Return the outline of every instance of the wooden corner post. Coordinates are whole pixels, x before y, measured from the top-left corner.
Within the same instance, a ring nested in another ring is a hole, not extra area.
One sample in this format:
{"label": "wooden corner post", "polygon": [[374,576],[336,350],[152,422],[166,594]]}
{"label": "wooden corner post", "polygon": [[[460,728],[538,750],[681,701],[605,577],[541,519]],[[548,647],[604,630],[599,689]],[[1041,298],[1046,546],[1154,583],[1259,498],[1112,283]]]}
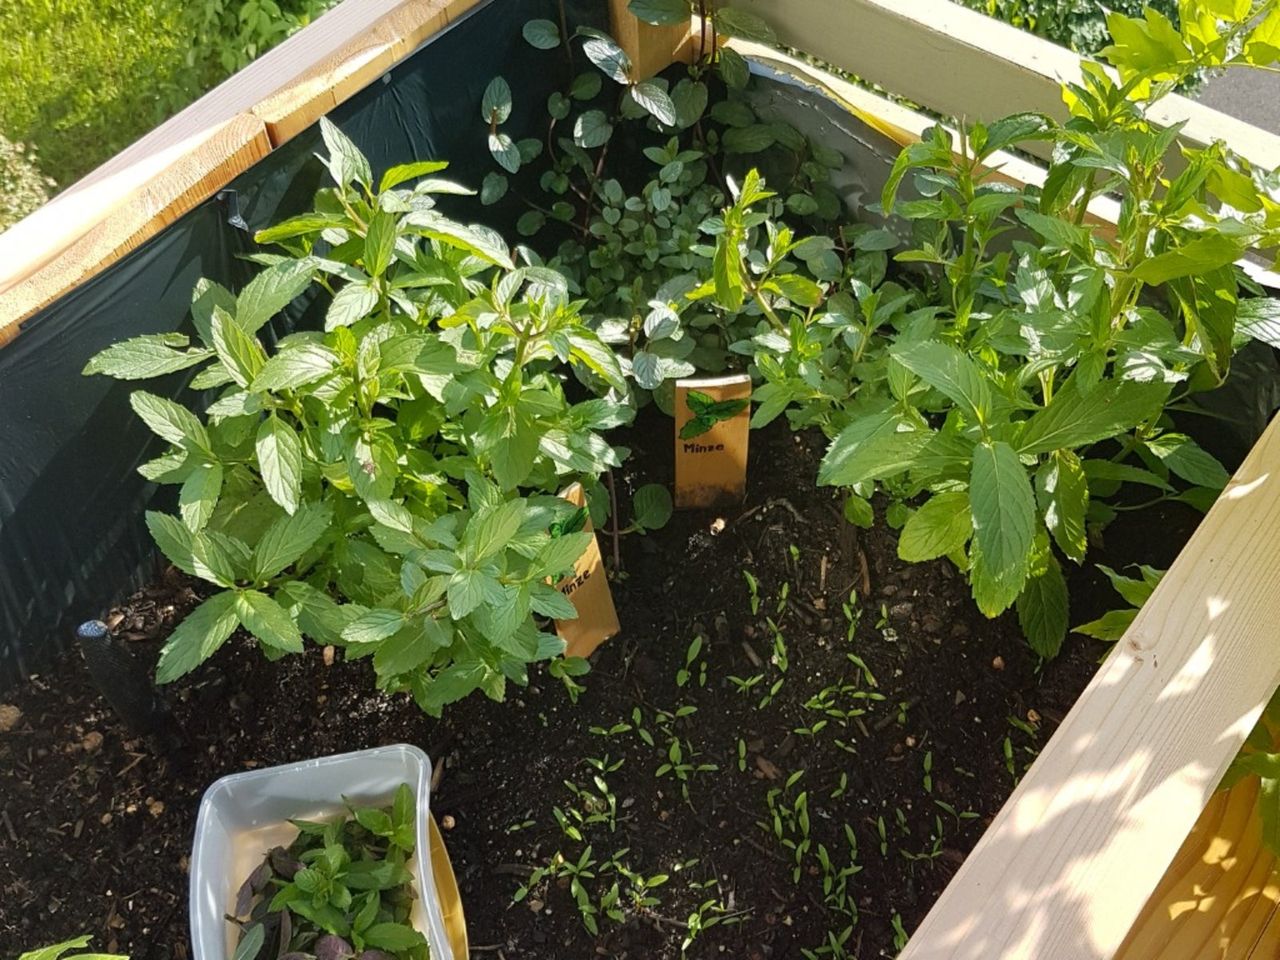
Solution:
{"label": "wooden corner post", "polygon": [[612,34],[633,62],[632,81],[640,81],[655,75],[677,60],[685,58],[690,34],[690,24],[671,26],[654,26],[641,21],[628,10],[629,0],[609,0]]}

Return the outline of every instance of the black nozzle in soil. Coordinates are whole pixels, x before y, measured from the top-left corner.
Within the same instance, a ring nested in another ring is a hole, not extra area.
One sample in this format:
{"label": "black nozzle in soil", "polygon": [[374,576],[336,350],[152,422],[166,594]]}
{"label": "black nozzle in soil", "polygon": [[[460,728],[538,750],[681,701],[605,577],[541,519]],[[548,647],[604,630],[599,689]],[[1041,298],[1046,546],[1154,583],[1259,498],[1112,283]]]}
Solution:
{"label": "black nozzle in soil", "polygon": [[161,698],[151,681],[147,668],[127,651],[111,635],[105,623],[94,620],[81,624],[76,631],[77,641],[94,685],[128,727],[137,734],[153,737],[167,750],[181,746],[185,740],[165,701]]}

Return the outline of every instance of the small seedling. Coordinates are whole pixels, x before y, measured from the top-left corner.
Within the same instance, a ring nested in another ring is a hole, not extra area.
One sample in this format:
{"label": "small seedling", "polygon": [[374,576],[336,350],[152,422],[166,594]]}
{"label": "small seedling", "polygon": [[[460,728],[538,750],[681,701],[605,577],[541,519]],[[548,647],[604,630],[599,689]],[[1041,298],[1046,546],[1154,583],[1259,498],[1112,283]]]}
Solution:
{"label": "small seedling", "polygon": [[954,806],[944,801],[934,798],[934,802],[939,808],[948,813],[957,821],[957,825],[964,820],[976,819],[980,816],[976,811],[968,810],[961,812],[956,810]]}
{"label": "small seedling", "polygon": [[755,674],[748,678],[743,678],[731,675],[727,678],[732,683],[739,694],[744,694],[749,692],[756,686],[764,680],[764,674]]}
{"label": "small seedling", "polygon": [[900,914],[895,912],[891,920],[891,925],[894,931],[894,948],[899,951],[905,948],[909,938],[904,928]]}
{"label": "small seedling", "polygon": [[[719,896],[703,901],[690,913],[686,922],[686,933],[681,945],[681,957],[687,956],[690,948],[701,934],[715,926],[742,923],[750,911],[732,912]],[[690,883],[690,889],[696,891],[705,890],[718,886],[718,882],[714,877],[704,881]]]}
{"label": "small seedling", "polygon": [[849,599],[842,604],[842,613],[847,622],[846,641],[852,642],[862,618],[862,610],[856,592],[851,592]]}
{"label": "small seedling", "polygon": [[575,679],[589,672],[590,666],[586,659],[582,657],[558,657],[550,661],[547,669],[550,676],[560,679],[570,699],[571,703],[576,705],[582,693],[586,692],[586,687]]}
{"label": "small seedling", "polygon": [[810,833],[811,822],[808,807],[808,791],[801,791],[793,798],[789,796],[791,788],[797,784],[803,775],[803,771],[796,771],[789,776],[784,786],[770,789],[765,796],[770,818],[766,821],[757,821],[757,826],[771,834],[790,852],[793,865],[793,883],[799,883],[805,859],[812,848]]}
{"label": "small seedling", "polygon": [[[687,648],[684,666],[677,672],[676,679],[677,686],[682,688],[688,684],[691,678],[695,663],[699,660],[705,638],[700,635],[696,635]],[[699,663],[698,678],[698,686],[705,688],[707,681],[707,662],[703,660]]]}
{"label": "small seedling", "polygon": [[697,774],[715,772],[720,768],[717,764],[694,762],[698,754],[689,741],[683,741],[678,737],[672,737],[668,745],[667,760],[655,770],[655,778],[674,776],[681,784],[681,795],[686,802],[690,802],[689,783]]}
{"label": "small seedling", "polygon": [[761,603],[759,589],[759,582],[753,574],[744,569],[742,572],[748,586],[750,607],[753,616],[758,615]]}

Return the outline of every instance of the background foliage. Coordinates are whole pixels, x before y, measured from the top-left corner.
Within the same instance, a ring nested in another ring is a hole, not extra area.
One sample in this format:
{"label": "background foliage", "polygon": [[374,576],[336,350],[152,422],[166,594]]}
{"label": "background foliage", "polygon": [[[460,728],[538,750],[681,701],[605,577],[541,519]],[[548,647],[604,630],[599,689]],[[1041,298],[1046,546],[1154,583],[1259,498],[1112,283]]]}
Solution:
{"label": "background foliage", "polygon": [[[325,10],[338,0],[8,0],[0,5],[0,29],[7,40],[0,50],[0,136],[30,145],[37,153],[40,172],[60,187],[67,186]],[[1105,10],[1099,0],[959,0],[966,5],[1084,52],[1096,53],[1106,42]],[[8,201],[0,229],[34,207]],[[1108,6],[1126,14],[1140,14],[1139,0],[1116,0]],[[1156,0],[1152,5],[1176,20],[1176,0]],[[7,180],[2,193],[11,194]]]}
{"label": "background foliage", "polygon": [[32,149],[21,143],[15,143],[0,135],[0,231],[46,203],[53,182],[41,173]]}
{"label": "background foliage", "polygon": [[332,4],[332,0],[60,0],[5,0],[0,6],[0,113],[0,135],[35,147],[43,173],[65,188]]}
{"label": "background foliage", "polygon": [[1100,0],[957,0],[966,6],[1087,54],[1096,54],[1110,42],[1105,19],[1106,10],[1110,9],[1129,16],[1141,17],[1144,6],[1149,6],[1164,14],[1177,24],[1178,8],[1177,0],[1112,0],[1104,5]]}

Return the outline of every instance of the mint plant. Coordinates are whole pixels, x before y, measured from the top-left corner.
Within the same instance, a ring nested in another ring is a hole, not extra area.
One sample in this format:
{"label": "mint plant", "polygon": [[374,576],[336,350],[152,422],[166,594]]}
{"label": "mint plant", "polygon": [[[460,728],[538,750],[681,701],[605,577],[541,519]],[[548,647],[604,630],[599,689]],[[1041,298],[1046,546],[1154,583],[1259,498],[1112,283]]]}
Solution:
{"label": "mint plant", "polygon": [[[711,275],[719,216],[743,157],[777,170],[788,191],[785,207],[796,216],[832,220],[842,205],[828,178],[845,161],[842,155],[807,139],[788,124],[760,119],[744,97],[750,71],[741,56],[714,43],[716,33],[769,40],[773,35],[761,19],[743,11],[714,9],[710,3],[640,1],[631,10],[643,21],[661,24],[687,22],[694,11],[706,16],[697,56],[686,77],[638,79],[627,55],[612,37],[584,28],[566,42],[578,41],[590,68],[549,98],[547,136],[514,142],[493,137],[512,110],[510,88],[500,76],[493,81],[482,114],[491,127],[490,150],[500,168],[486,177],[481,201],[495,204],[513,189],[510,176],[546,152],[547,163],[537,180],[544,198],[520,197],[528,208],[517,225],[522,236],[542,238],[547,264],[566,273],[573,291],[586,294],[592,325],[620,351],[623,367],[642,401],[651,393],[671,413],[671,380],[700,371],[720,372],[743,363],[730,346],[753,333],[754,317],[735,310],[708,310],[685,296]],[[611,148],[623,130],[653,168],[638,190],[627,186],[636,180],[625,171],[613,172]],[[541,50],[561,47],[560,31],[550,21],[532,21],[525,38]]]}
{"label": "mint plant", "polygon": [[329,822],[291,821],[300,831],[288,847],[274,847],[239,888],[233,919],[241,926],[234,960],[310,955],[327,960],[426,960],[431,955],[425,937],[412,925],[411,916],[417,897],[410,865],[416,843],[415,803],[411,788],[402,784],[388,807],[349,807],[349,816]]}
{"label": "mint plant", "polygon": [[[203,415],[145,390],[132,394],[133,409],[170,448],[140,470],[151,481],[179,486],[177,513],[149,512],[146,521],[161,550],[178,568],[219,588],[177,627],[162,651],[156,680],[169,683],[206,660],[241,626],[273,657],[302,651],[304,638],[345,648],[348,658],[371,657],[382,690],[410,692],[431,713],[479,688],[500,700],[508,680],[525,683],[527,664],[559,655],[564,645],[535,618],[573,618],[573,606],[547,581],[571,570],[590,535],[552,529],[575,509],[551,493],[577,478],[590,483],[621,459],[600,433],[632,417],[617,395],[626,386],[618,359],[585,322],[561,274],[528,262],[518,267],[500,235],[443,217],[434,196],[468,192],[439,176],[445,164],[430,161],[390,169],[375,190],[369,163],[335,126],[322,122],[333,186],[319,192],[315,210],[259,233],[286,253],[255,256],[266,268],[236,296],[208,280],[197,285],[192,311],[197,341],[178,334],[146,336],[114,345],[90,361],[85,372],[135,381],[202,365],[191,386],[218,393]],[[292,333],[269,352],[259,333],[275,313],[315,286],[327,301],[324,330]],[[573,369],[613,392],[573,404],[564,389]]]}
{"label": "mint plant", "polygon": [[[1040,115],[1019,115],[962,129],[958,143],[940,126],[899,156],[883,193],[882,208],[911,222],[914,244],[895,259],[921,275],[922,298],[854,276],[790,337],[780,360],[757,354],[768,394],[795,405],[792,422],[820,424],[834,438],[818,481],[854,491],[852,517],[870,518],[864,499],[878,486],[902,503],[924,497],[902,526],[899,555],[914,562],[948,556],[969,577],[975,601],[988,617],[1014,606],[1030,644],[1043,656],[1055,655],[1067,630],[1067,591],[1062,562],[1082,563],[1090,538],[1121,510],[1135,508],[1129,489],[1206,506],[1227,480],[1225,468],[1172,425],[1167,410],[1188,407],[1191,396],[1222,383],[1242,334],[1274,339],[1275,303],[1255,297],[1234,264],[1248,248],[1277,246],[1269,177],[1220,144],[1172,155],[1178,128],[1162,129],[1147,119],[1151,106],[1199,68],[1271,64],[1280,52],[1267,39],[1280,19],[1273,2],[1232,6],[1194,2],[1184,5],[1181,32],[1152,10],[1142,22],[1113,13],[1109,20],[1115,42],[1106,52],[1122,79],[1086,63],[1084,81],[1063,90],[1073,118],[1062,126]],[[1052,142],[1054,155],[1042,188],[1016,189],[994,176],[995,153],[1035,140]],[[1119,197],[1121,214],[1114,235],[1087,225],[1089,203],[1102,194]],[[847,351],[833,350],[825,327],[841,329]],[[898,197],[908,176],[915,182],[915,198]],[[1019,224],[1034,240],[1009,235]]]}

